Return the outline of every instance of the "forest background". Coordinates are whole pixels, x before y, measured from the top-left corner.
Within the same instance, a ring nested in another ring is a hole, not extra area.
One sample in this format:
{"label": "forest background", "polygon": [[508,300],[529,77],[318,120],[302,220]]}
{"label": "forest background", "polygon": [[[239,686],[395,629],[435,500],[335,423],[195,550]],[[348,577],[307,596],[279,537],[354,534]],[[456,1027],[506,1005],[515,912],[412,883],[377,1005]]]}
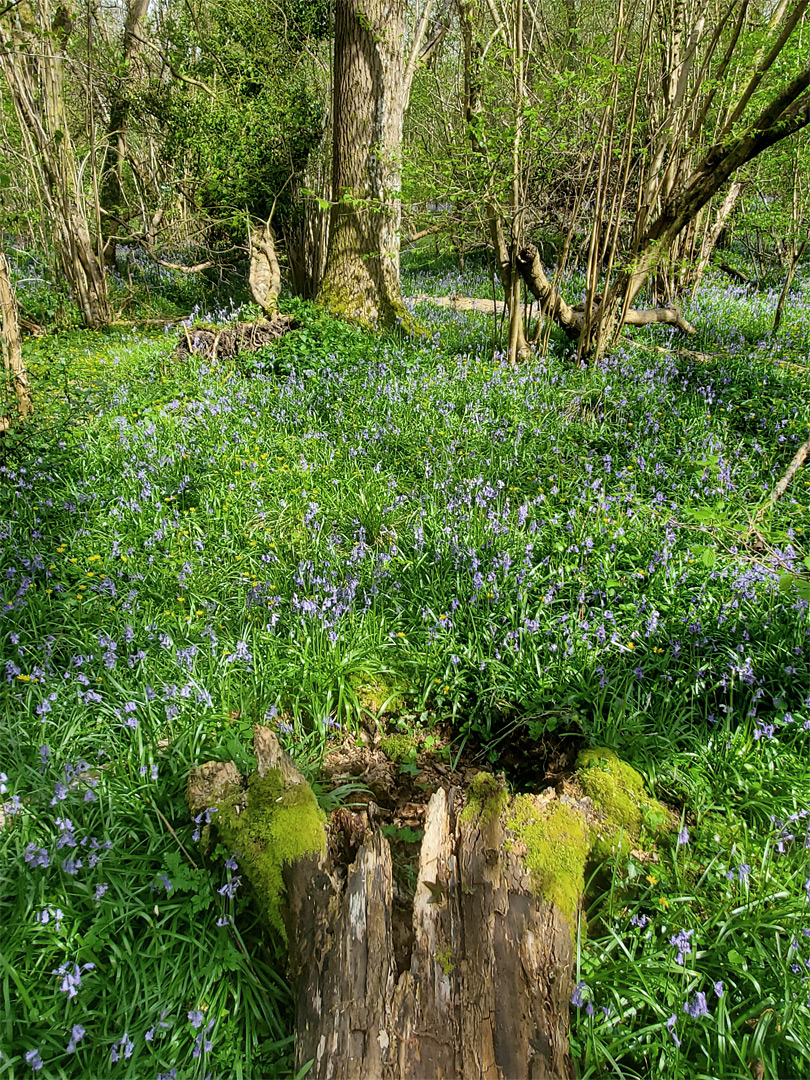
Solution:
{"label": "forest background", "polygon": [[[446,2],[56,3],[22,1],[0,10],[0,250],[7,405],[1,447],[3,569],[3,901],[1,1075],[295,1075],[284,945],[254,915],[232,851],[212,867],[197,854],[183,792],[190,766],[215,757],[250,769],[252,724],[272,723],[327,807],[358,796],[350,783],[335,795],[319,772],[330,746],[385,741],[402,774],[419,776],[427,756],[455,766],[465,754],[539,790],[560,747],[606,746],[631,763],[679,820],[667,836],[588,865],[576,941],[571,1048],[581,1076],[805,1076],[810,1062],[808,804],[810,513],[801,464],[810,444],[808,272],[810,73],[807,2]],[[215,354],[228,327],[282,311],[297,329],[254,353]],[[400,844],[418,843],[418,829],[394,822]]]}

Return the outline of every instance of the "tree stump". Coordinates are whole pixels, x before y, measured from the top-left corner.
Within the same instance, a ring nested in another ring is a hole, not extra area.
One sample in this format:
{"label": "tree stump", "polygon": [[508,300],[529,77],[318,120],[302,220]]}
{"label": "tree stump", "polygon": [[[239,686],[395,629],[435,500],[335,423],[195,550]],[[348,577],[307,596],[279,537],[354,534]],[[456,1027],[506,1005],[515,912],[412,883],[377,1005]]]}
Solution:
{"label": "tree stump", "polygon": [[[403,927],[402,907],[395,902],[394,863],[374,802],[357,814],[344,807],[335,811],[325,828],[324,850],[312,850],[282,867],[287,896],[281,908],[287,935],[296,1012],[296,1069],[313,1062],[307,1076],[319,1080],[425,1080],[429,1077],[498,1080],[572,1077],[568,1048],[569,1004],[572,986],[573,936],[570,918],[539,893],[526,862],[526,845],[509,823],[515,804],[499,781],[487,774],[485,783],[467,796],[456,786],[439,787],[430,798],[425,817],[409,925]],[[212,826],[222,839],[230,811],[235,822],[249,807],[250,790],[231,765],[210,763],[192,771],[187,792],[192,815],[219,804]],[[272,777],[288,792],[300,791],[307,784],[268,728],[256,727],[257,777]]]}

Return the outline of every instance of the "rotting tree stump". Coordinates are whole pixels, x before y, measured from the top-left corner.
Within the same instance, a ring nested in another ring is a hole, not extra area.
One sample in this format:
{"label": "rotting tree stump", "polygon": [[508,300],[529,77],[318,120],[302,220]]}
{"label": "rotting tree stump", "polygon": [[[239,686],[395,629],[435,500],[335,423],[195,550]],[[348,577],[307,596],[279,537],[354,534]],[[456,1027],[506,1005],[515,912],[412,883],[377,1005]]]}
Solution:
{"label": "rotting tree stump", "polygon": [[[283,908],[296,1013],[296,1069],[313,1062],[307,1076],[319,1080],[349,1080],[449,1078],[507,1080],[572,1077],[568,1035],[573,959],[572,927],[559,908],[539,895],[524,862],[525,846],[508,824],[511,801],[502,785],[488,776],[488,799],[467,799],[457,786],[440,787],[431,797],[426,810],[410,919],[403,938],[391,846],[381,830],[379,812],[372,801],[360,813],[341,807],[330,815],[323,852],[306,855],[283,866],[286,901]],[[236,798],[236,813],[247,807],[248,787],[231,763],[208,763],[189,775],[188,798],[192,814]],[[256,727],[257,776],[273,774],[288,792],[306,783],[268,728]]]}

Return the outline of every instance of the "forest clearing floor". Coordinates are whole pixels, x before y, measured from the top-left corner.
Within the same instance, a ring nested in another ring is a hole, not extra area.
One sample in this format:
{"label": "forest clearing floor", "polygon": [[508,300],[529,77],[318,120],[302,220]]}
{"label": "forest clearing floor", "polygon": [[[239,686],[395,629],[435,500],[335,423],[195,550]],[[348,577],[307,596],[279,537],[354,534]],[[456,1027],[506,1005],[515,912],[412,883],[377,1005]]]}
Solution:
{"label": "forest clearing floor", "polygon": [[[556,338],[547,357],[510,369],[493,336],[494,318],[417,304],[422,338],[372,337],[289,299],[283,306],[299,327],[251,355],[174,358],[175,331],[49,332],[25,342],[37,418],[0,444],[0,569],[2,873],[0,1076],[26,1076],[39,1055],[42,1077],[292,1077],[291,1007],[283,944],[260,928],[233,851],[203,861],[183,797],[189,768],[212,758],[250,770],[253,724],[271,723],[328,810],[399,789],[413,808],[385,823],[403,850],[416,841],[424,795],[440,778],[503,770],[517,791],[556,783],[584,743],[611,748],[643,774],[650,790],[681,815],[654,866],[630,853],[593,868],[578,938],[572,1045],[582,1077],[790,1077],[810,1074],[810,476],[800,468],[780,500],[752,522],[810,431],[810,275],[799,272],[780,333],[768,330],[777,298],[709,277],[684,313],[697,330],[690,359],[669,327],[650,327],[596,366],[576,368]],[[410,267],[407,293],[488,295],[485,272]]]}

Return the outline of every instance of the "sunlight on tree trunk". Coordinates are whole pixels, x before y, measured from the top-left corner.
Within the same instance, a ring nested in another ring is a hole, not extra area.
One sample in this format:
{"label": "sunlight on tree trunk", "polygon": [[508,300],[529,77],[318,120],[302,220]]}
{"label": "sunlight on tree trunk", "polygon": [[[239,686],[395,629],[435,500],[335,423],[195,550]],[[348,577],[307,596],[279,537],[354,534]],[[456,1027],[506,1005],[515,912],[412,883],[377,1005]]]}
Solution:
{"label": "sunlight on tree trunk", "polygon": [[[18,415],[24,420],[33,410],[30,386],[26,370],[23,362],[16,301],[10,279],[8,263],[4,254],[0,251],[0,318],[2,318],[2,343],[7,389],[10,393],[12,386],[16,397]],[[0,433],[9,423],[0,417]]]}
{"label": "sunlight on tree trunk", "polygon": [[335,45],[333,107],[333,193],[327,261],[318,300],[334,314],[368,326],[392,326],[408,318],[401,297],[399,273],[399,247],[402,131],[405,97],[403,52],[404,10],[403,0],[337,0],[335,7]]}

